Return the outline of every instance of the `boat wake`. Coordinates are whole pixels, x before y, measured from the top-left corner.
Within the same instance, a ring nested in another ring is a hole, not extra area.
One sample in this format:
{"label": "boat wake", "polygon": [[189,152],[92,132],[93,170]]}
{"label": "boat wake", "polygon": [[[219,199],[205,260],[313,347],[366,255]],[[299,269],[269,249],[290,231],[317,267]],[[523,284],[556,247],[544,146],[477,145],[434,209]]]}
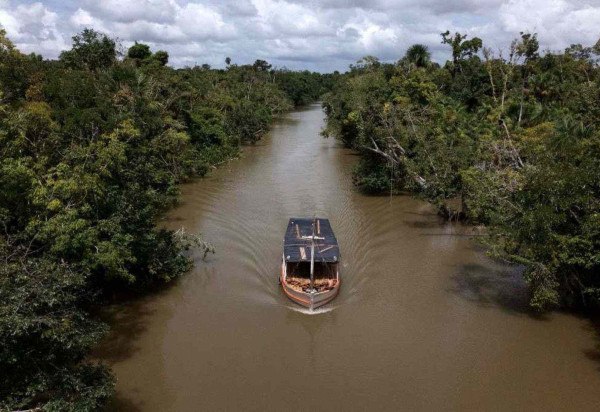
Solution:
{"label": "boat wake", "polygon": [[290,306],[286,306],[291,310],[307,315],[319,315],[327,313],[332,311],[337,307],[335,306],[320,307],[315,309],[311,309],[303,307],[297,305],[293,306],[289,305]]}

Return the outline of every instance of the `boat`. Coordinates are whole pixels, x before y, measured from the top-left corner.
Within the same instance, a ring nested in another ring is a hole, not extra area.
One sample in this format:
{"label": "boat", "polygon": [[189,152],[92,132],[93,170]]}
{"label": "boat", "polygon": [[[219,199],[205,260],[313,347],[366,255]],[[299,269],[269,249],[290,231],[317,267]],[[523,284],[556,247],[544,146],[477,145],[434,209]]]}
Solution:
{"label": "boat", "polygon": [[340,288],[341,280],[339,271],[340,259],[340,253],[338,243],[328,219],[316,218],[290,218],[284,240],[280,280],[284,293],[293,301],[310,309],[315,309],[328,303],[336,297]]}

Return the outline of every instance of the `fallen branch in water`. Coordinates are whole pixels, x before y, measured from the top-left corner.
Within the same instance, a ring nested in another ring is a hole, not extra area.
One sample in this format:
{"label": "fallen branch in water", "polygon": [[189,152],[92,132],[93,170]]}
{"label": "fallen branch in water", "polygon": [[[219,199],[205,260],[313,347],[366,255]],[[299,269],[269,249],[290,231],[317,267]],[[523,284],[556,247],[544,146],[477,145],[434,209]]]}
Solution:
{"label": "fallen branch in water", "polygon": [[187,233],[183,227],[175,231],[175,236],[180,244],[183,250],[187,251],[193,248],[198,248],[203,253],[202,260],[205,260],[207,255],[210,253],[215,254],[215,247],[211,243],[206,241],[202,238],[201,234],[191,234]]}

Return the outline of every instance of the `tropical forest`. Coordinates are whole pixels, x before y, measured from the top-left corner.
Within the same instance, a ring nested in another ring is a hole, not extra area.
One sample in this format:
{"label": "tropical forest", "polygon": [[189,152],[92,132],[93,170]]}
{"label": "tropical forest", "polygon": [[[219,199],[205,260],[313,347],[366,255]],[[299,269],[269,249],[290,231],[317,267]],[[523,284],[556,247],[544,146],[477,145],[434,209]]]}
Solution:
{"label": "tropical forest", "polygon": [[[544,50],[536,32],[521,32],[503,49],[488,47],[482,38],[448,30],[438,37],[450,59],[436,62],[427,45],[418,43],[398,52],[395,62],[367,55],[340,72],[326,73],[277,67],[263,59],[244,65],[225,55],[223,66],[198,65],[175,67],[168,52],[138,41],[126,48],[110,34],[88,28],[72,36],[72,45],[55,59],[21,52],[4,30],[0,30],[0,411],[187,410],[237,409],[248,396],[257,410],[282,410],[289,400],[257,396],[274,382],[262,374],[272,374],[282,386],[312,378],[302,365],[310,364],[318,384],[349,410],[365,406],[371,392],[387,400],[374,409],[386,411],[399,404],[382,383],[418,365],[393,356],[391,347],[417,353],[414,363],[429,365],[418,347],[449,352],[450,331],[433,344],[447,314],[478,313],[482,322],[464,339],[483,351],[493,332],[483,335],[487,324],[524,325],[508,332],[537,343],[522,347],[523,353],[545,350],[539,336],[562,329],[569,348],[589,347],[587,356],[547,344],[552,354],[568,352],[589,383],[598,377],[594,325],[586,332],[568,332],[569,321],[592,325],[600,304],[600,44],[573,44],[561,51]],[[281,263],[281,238],[288,217],[328,213],[342,248],[344,285],[332,308],[312,317],[291,309],[273,320],[275,307],[292,307],[276,285]],[[147,312],[166,310],[129,340],[139,343],[130,365],[107,362],[96,350],[112,341],[119,322],[106,316],[106,308],[130,308],[148,300]],[[399,368],[369,375],[378,385],[360,396],[361,374],[349,373],[347,386],[354,391],[356,404],[322,376],[336,376],[343,364],[324,355],[337,344],[363,368],[391,358]],[[407,388],[408,409],[440,405],[421,403],[426,373]],[[360,312],[374,329],[381,348],[359,332]],[[476,398],[465,386],[462,399],[441,391],[459,406],[473,406]],[[114,395],[132,393],[134,383],[143,395],[137,408]],[[198,398],[188,404],[182,388],[197,384]],[[453,278],[460,291],[445,297]],[[498,411],[529,404],[504,402]],[[477,358],[464,355],[468,365],[482,367]],[[349,348],[353,341],[367,350],[362,354]],[[407,225],[409,208],[420,221]],[[403,330],[422,341],[395,335]],[[384,263],[395,256],[405,256],[392,265]],[[441,361],[449,374],[462,375]],[[359,315],[343,316],[352,306]],[[435,274],[438,283],[426,283]]]}

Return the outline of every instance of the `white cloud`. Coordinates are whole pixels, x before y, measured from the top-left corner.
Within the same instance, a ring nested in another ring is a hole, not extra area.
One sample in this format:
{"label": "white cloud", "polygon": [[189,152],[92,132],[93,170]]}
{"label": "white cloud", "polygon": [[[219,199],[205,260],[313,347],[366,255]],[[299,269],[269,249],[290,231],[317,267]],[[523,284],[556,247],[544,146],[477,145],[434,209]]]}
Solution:
{"label": "white cloud", "polygon": [[[135,41],[150,42],[156,44],[189,43],[204,41],[221,41],[234,39],[236,35],[236,30],[234,26],[224,22],[222,16],[215,10],[199,3],[189,3],[182,7],[171,1],[146,1],[133,2],[126,10],[113,13],[116,17],[112,20],[106,18],[102,19],[93,13],[96,8],[86,9],[80,8],[71,15],[70,22],[78,31],[85,27],[90,27],[109,34],[127,43]],[[156,8],[144,11],[143,6],[147,3],[164,3],[169,12],[161,13]],[[108,14],[107,5],[103,3],[101,16]],[[125,17],[131,18],[129,22]],[[156,15],[155,19],[149,18]]]}
{"label": "white cloud", "polygon": [[312,37],[331,36],[335,34],[335,26],[339,23],[334,20],[328,20],[324,13],[320,14],[317,10],[300,5],[283,1],[278,2],[270,0],[255,0],[254,3],[257,9],[258,21],[261,32],[269,37]]}
{"label": "white cloud", "polygon": [[35,51],[51,58],[57,57],[60,51],[69,47],[70,37],[85,27],[91,27],[115,37],[126,46],[136,41],[147,42],[155,49],[164,49],[170,53],[172,64],[180,66],[206,63],[222,67],[225,56],[231,56],[236,63],[249,63],[258,58],[265,59],[278,66],[324,70],[343,69],[364,55],[376,55],[387,61],[399,59],[409,45],[419,42],[429,46],[435,59],[442,61],[448,57],[448,47],[440,43],[440,33],[446,30],[458,31],[483,38],[485,46],[504,49],[522,31],[537,31],[542,49],[559,50],[573,43],[593,44],[600,36],[600,0],[306,0],[87,0],[75,1],[49,0],[33,3],[15,0],[0,0],[0,23],[7,31],[11,39],[25,52]]}
{"label": "white cloud", "polygon": [[71,15],[70,21],[73,26],[80,27],[84,27],[93,28],[98,31],[107,32],[107,28],[104,24],[103,21],[93,16],[87,11],[80,8]]}
{"label": "white cloud", "polygon": [[52,55],[58,50],[64,50],[67,46],[63,34],[58,25],[60,18],[58,14],[46,8],[43,4],[38,2],[26,5],[19,5],[15,8],[11,8],[9,4],[5,2],[0,9],[0,24],[5,28],[10,39],[24,52],[34,52],[46,55]]}
{"label": "white cloud", "polygon": [[600,37],[600,5],[595,6],[562,0],[524,0],[518,1],[512,0],[500,6],[500,17],[504,30],[508,32],[530,31],[537,32],[540,41],[550,49],[561,49],[573,43],[594,44]]}
{"label": "white cloud", "polygon": [[99,17],[105,19],[118,22],[147,21],[157,23],[172,23],[179,7],[175,0],[129,0],[125,1],[121,0],[84,0],[81,7],[90,11]]}
{"label": "white cloud", "polygon": [[219,40],[234,39],[236,35],[236,31],[233,25],[225,23],[221,15],[216,11],[204,5],[195,3],[190,3],[178,10],[176,18],[176,24],[182,31],[188,35],[191,40],[199,41],[206,40]]}

